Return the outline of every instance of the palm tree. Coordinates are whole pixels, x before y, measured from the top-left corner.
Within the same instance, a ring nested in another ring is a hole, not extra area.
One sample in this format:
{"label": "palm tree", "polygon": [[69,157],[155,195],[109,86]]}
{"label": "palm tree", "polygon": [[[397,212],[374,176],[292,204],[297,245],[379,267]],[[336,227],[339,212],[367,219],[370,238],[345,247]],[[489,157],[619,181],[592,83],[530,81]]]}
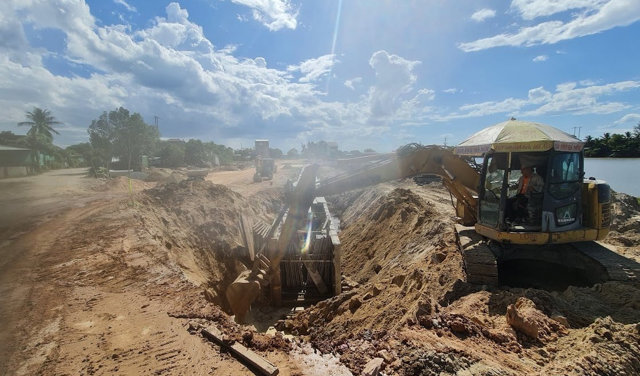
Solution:
{"label": "palm tree", "polygon": [[27,111],[26,114],[27,121],[18,123],[18,126],[31,126],[27,134],[31,139],[35,139],[42,135],[50,144],[53,140],[53,134],[51,133],[60,134],[52,127],[55,125],[63,124],[56,120],[54,116],[52,116],[49,110],[45,109],[44,110],[36,107],[31,111]]}

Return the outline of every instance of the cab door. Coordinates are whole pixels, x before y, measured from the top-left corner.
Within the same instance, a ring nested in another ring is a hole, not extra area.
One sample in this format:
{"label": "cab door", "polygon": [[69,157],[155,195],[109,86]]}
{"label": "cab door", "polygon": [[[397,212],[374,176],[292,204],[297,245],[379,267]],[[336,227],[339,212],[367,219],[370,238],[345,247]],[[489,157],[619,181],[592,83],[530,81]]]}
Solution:
{"label": "cab door", "polygon": [[499,228],[504,219],[503,205],[504,197],[504,186],[506,175],[506,155],[501,153],[497,154],[486,154],[483,165],[479,194],[479,222],[484,225],[494,228]]}

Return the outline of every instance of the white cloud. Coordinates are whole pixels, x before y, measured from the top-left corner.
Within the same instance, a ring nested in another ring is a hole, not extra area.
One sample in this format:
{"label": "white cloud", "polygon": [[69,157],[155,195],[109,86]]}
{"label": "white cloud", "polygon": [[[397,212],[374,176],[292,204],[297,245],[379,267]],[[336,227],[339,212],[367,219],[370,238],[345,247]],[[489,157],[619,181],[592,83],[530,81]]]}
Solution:
{"label": "white cloud", "polygon": [[138,10],[133,6],[132,6],[129,4],[124,0],[113,0],[114,2],[115,3],[124,6],[128,11],[132,12],[136,12]]}
{"label": "white cloud", "polygon": [[355,90],[355,85],[360,84],[362,81],[362,77],[356,77],[351,79],[345,80],[344,85],[348,88],[352,90]]}
{"label": "white cloud", "polygon": [[[559,20],[551,20],[534,25],[520,28],[516,33],[506,33],[466,43],[460,43],[457,47],[466,52],[477,51],[502,46],[530,46],[544,44],[554,44],[558,42],[594,34],[617,27],[626,26],[640,20],[640,0],[610,0],[606,2],[602,1],[574,1],[578,3],[589,3],[589,7],[583,5],[579,8],[587,8],[586,11],[574,14],[572,19],[567,22]],[[532,17],[538,14],[557,13],[554,9],[573,9],[577,6],[568,7],[564,6],[537,11],[527,10],[522,17]],[[535,5],[551,3],[546,1],[536,0],[525,3]]]}
{"label": "white cloud", "polygon": [[[91,118],[85,117],[89,111],[95,117],[102,111],[125,105],[133,111],[160,116],[165,123],[200,124],[193,132],[208,133],[212,131],[206,124],[219,124],[215,131],[219,134],[251,133],[256,130],[264,131],[255,119],[269,122],[280,116],[290,117],[292,134],[307,127],[303,119],[314,107],[322,105],[319,95],[312,85],[289,82],[286,72],[268,68],[264,58],[239,59],[232,55],[234,48],[216,49],[204,35],[201,27],[191,22],[187,11],[174,2],[166,6],[167,18],[157,18],[150,27],[133,32],[125,25],[97,26],[85,2],[51,1],[16,3],[23,15],[38,31],[45,27],[59,29],[65,33],[66,57],[69,61],[98,71],[86,79],[61,77],[51,74],[37,57],[41,51],[32,52],[24,46],[9,46],[19,59],[10,60],[11,53],[1,53],[3,72],[0,81],[3,108],[17,108],[14,118],[7,118],[0,122],[5,127],[20,121],[25,109],[34,105],[50,108],[58,118],[68,123],[87,126]],[[322,111],[312,114],[321,122],[329,121]],[[7,8],[7,19],[18,19],[14,9]],[[0,41],[7,35],[0,24]],[[23,30],[19,22],[12,30]],[[94,85],[96,91],[87,90]],[[25,38],[20,45],[28,44]]]}
{"label": "white cloud", "polygon": [[566,11],[576,9],[592,9],[600,7],[608,1],[606,0],[564,0],[560,1],[556,0],[513,0],[510,7],[515,10],[524,20],[531,20],[538,17],[549,16]]}
{"label": "white cloud", "polygon": [[593,86],[597,84],[597,82],[593,80],[587,79],[583,80],[580,80],[579,83],[582,86]]}
{"label": "white cloud", "polygon": [[451,94],[455,94],[459,92],[461,92],[463,91],[456,88],[449,88],[442,91],[445,93]]}
{"label": "white cloud", "polygon": [[370,109],[372,118],[383,118],[393,115],[400,106],[402,101],[401,99],[402,95],[408,93],[417,79],[412,70],[421,62],[407,60],[397,55],[391,54],[383,50],[373,53],[369,61],[370,66],[374,69],[376,76],[376,82],[369,92]]}
{"label": "white cloud", "polygon": [[431,101],[435,99],[435,91],[430,89],[420,89],[416,97],[418,100]]}
{"label": "white cloud", "polygon": [[538,104],[550,101],[552,98],[552,93],[546,90],[542,87],[537,87],[539,88],[530,89],[528,93],[528,102],[532,104]]}
{"label": "white cloud", "polygon": [[230,0],[235,3],[246,6],[252,9],[254,19],[262,24],[272,31],[276,31],[285,28],[296,30],[297,25],[297,12],[293,11],[291,4],[289,0]]}
{"label": "white cloud", "polygon": [[332,70],[334,64],[338,62],[333,54],[328,54],[315,58],[309,59],[297,65],[288,66],[287,71],[291,72],[298,71],[305,76],[299,79],[300,82],[313,82],[324,76]]}
{"label": "white cloud", "polygon": [[[186,135],[223,142],[267,137],[275,131],[294,143],[314,139],[358,140],[388,138],[391,130],[416,115],[425,114],[428,110],[426,104],[436,95],[429,89],[413,89],[416,79],[413,69],[419,63],[382,51],[375,52],[368,63],[375,74],[375,84],[353,102],[334,102],[326,100],[326,93],[316,89],[316,82],[329,72],[336,62],[334,55],[326,55],[304,61],[292,66],[291,70],[270,68],[264,57],[242,58],[234,56],[234,46],[217,48],[205,36],[201,27],[190,20],[188,11],[175,2],[166,6],[166,16],[154,18],[144,29],[133,30],[127,25],[103,25],[95,20],[86,4],[81,1],[52,0],[17,2],[0,14],[0,42],[8,35],[22,35],[22,22],[28,22],[37,34],[51,28],[64,32],[64,54],[58,57],[73,67],[83,66],[92,74],[86,77],[75,77],[73,69],[68,72],[69,77],[53,74],[43,64],[41,56],[50,52],[32,49],[26,38],[16,39],[19,43],[0,47],[0,107],[8,109],[0,122],[0,129],[14,129],[17,122],[24,120],[24,112],[34,106],[47,108],[68,127],[55,142],[59,144],[69,144],[86,140],[86,135],[76,130],[88,126],[101,112],[123,106],[148,118],[159,115],[162,137],[182,137]],[[362,79],[355,77],[350,84],[360,84]],[[20,20],[12,25],[9,20]]]}
{"label": "white cloud", "polygon": [[549,59],[547,55],[540,55],[533,58],[533,62],[543,62]]}
{"label": "white cloud", "polygon": [[395,115],[399,121],[401,126],[414,126],[425,125],[428,121],[428,117],[433,112],[433,108],[427,104],[435,99],[435,91],[430,89],[420,89],[414,97],[408,100],[401,102],[400,106]]}
{"label": "white cloud", "polygon": [[472,14],[471,19],[477,22],[482,22],[490,18],[491,18],[495,17],[496,13],[496,11],[492,9],[489,9],[485,8],[480,10],[479,10]]}
{"label": "white cloud", "polygon": [[636,125],[640,123],[640,114],[636,113],[630,113],[625,115],[614,123],[616,125],[623,124],[627,124]]}
{"label": "white cloud", "polygon": [[435,120],[443,121],[460,118],[477,117],[502,113],[511,116],[535,116],[564,113],[585,114],[607,114],[617,112],[629,107],[626,103],[601,101],[602,97],[616,93],[640,88],[640,81],[622,81],[608,84],[583,87],[573,82],[558,84],[554,93],[548,91],[541,87],[530,89],[526,98],[508,98],[501,101],[490,101],[460,106],[457,112],[445,115],[434,116]]}

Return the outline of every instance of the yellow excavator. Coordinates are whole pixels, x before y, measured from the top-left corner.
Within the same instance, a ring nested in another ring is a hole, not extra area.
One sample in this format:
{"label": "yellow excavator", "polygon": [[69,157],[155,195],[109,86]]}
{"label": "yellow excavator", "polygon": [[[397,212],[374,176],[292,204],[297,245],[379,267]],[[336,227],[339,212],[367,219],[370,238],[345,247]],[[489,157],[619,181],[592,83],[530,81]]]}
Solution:
{"label": "yellow excavator", "polygon": [[[525,264],[539,262],[554,263],[574,270],[593,283],[611,279],[637,279],[640,275],[638,264],[617,255],[596,242],[607,236],[611,222],[611,191],[607,182],[585,177],[582,142],[550,126],[513,120],[479,131],[480,141],[472,137],[454,150],[440,147],[411,144],[399,148],[394,156],[365,166],[356,171],[316,183],[317,165],[305,167],[289,198],[289,210],[285,220],[273,222],[278,234],[277,241],[265,247],[259,266],[239,277],[227,290],[227,298],[236,316],[242,318],[261,287],[270,283],[273,301],[280,302],[280,263],[296,232],[307,227],[309,208],[315,197],[332,195],[382,182],[425,174],[437,175],[455,199],[455,208],[459,224],[456,228],[468,283],[496,285],[510,272],[515,261]],[[529,167],[542,179],[538,192],[531,192],[520,209],[520,218],[511,218],[509,206],[513,204],[523,167]],[[531,139],[532,135],[517,138],[532,126],[556,133],[550,141]],[[494,133],[497,126],[511,128],[510,132],[516,135],[507,137],[505,142],[487,142],[486,133]],[[473,168],[474,160],[466,155],[482,154],[481,167]]]}

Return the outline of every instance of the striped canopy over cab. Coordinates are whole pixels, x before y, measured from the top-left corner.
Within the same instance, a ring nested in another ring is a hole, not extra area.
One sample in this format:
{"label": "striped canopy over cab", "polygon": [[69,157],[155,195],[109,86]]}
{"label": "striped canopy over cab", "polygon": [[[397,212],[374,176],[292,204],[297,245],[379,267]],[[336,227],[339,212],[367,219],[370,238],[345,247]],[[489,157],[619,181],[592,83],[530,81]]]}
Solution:
{"label": "striped canopy over cab", "polygon": [[559,151],[579,152],[583,149],[584,143],[574,136],[548,125],[512,119],[483,129],[471,136],[454,148],[454,154],[472,156],[480,156],[491,150],[498,152],[534,152],[547,151],[553,149]]}

